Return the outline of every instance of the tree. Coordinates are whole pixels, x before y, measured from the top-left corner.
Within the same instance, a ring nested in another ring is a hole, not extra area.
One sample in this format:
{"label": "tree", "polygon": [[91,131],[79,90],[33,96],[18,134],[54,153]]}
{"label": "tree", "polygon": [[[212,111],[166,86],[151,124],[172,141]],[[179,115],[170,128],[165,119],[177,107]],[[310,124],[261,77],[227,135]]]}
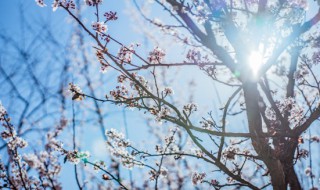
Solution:
{"label": "tree", "polygon": [[[115,11],[101,12],[104,8],[102,0],[85,0],[85,4],[97,19],[90,25],[86,24],[79,11],[80,3],[75,4],[74,0],[54,0],[52,6],[54,11],[60,9],[65,11],[94,43],[92,48],[103,72],[111,70],[117,74],[117,78],[109,79],[117,83],[102,97],[95,92],[93,76],[88,74],[89,62],[84,49],[80,48],[74,57],[84,56],[83,74],[88,88],[83,90],[73,82],[69,82],[69,89],[72,94],[73,147],[68,149],[55,139],[67,125],[63,122],[48,136],[46,148],[48,163],[57,156],[57,152],[64,156],[64,160],[76,164],[80,161],[104,172],[101,178],[108,182],[108,186],[126,189],[143,188],[166,189],[177,189],[190,188],[189,178],[194,185],[205,188],[219,189],[223,188],[278,189],[298,189],[307,188],[316,189],[319,177],[319,161],[312,159],[318,157],[319,141],[317,125],[320,115],[319,43],[318,23],[320,19],[320,10],[311,16],[306,16],[308,12],[308,3],[316,5],[314,1],[256,0],[235,1],[213,0],[153,0],[154,4],[148,5],[150,9],[161,8],[165,22],[151,18],[159,12],[146,13],[139,2],[133,1],[139,13],[145,21],[164,33],[164,36],[180,44],[181,56],[178,49],[170,51],[160,47],[161,42],[146,55],[140,50],[141,44],[126,45],[110,34],[112,22],[117,23],[118,15]],[[0,112],[6,131],[2,133],[2,137],[7,140],[8,153],[13,164],[13,172],[16,177],[11,180],[8,167],[0,167],[6,173],[2,178],[7,186],[16,189],[21,188],[29,189],[42,183],[30,180],[27,169],[23,170],[27,166],[36,169],[52,183],[45,187],[55,188],[56,180],[49,174],[48,165],[34,164],[44,162],[34,156],[24,156],[21,161],[18,149],[25,147],[26,142],[16,135],[6,110],[1,107]],[[105,133],[105,140],[112,159],[112,164],[107,168],[104,161],[92,162],[88,152],[79,151],[80,147],[76,145],[74,104],[91,101],[95,108],[101,130]],[[112,104],[146,114],[149,123],[162,123],[163,127],[155,126],[149,130],[159,142],[151,147],[140,147],[131,142],[121,133],[114,129],[106,129],[100,109],[105,105]],[[199,78],[209,78],[216,88],[216,96],[207,101],[205,94],[211,89],[207,86],[193,87],[193,83],[187,83],[188,76],[177,79],[182,90],[176,90],[168,85],[168,79],[173,77],[172,71],[186,72],[189,67],[200,70]],[[136,181],[139,177],[134,168],[142,166],[142,172],[148,172],[147,180]],[[76,179],[79,189],[86,188],[86,184],[80,180],[75,166]],[[202,105],[210,102],[223,103],[222,107],[215,106],[211,108]],[[80,47],[88,39],[78,32]],[[128,175],[122,171],[122,167],[134,169]],[[47,6],[43,0],[35,0],[40,7]],[[244,128],[240,129],[240,121],[244,121]],[[107,182],[97,182],[97,188]],[[155,36],[152,32],[145,36]],[[304,165],[309,167],[302,171]],[[195,92],[203,92],[200,96]]]}

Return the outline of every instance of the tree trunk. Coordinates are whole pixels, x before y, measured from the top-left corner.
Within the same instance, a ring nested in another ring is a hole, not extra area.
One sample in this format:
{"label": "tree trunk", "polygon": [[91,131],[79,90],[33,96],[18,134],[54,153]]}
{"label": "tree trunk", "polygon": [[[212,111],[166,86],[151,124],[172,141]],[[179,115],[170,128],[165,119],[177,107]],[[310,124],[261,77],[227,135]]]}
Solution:
{"label": "tree trunk", "polygon": [[286,184],[289,184],[290,189],[293,190],[300,190],[302,189],[299,181],[293,166],[293,164],[288,165],[288,163],[292,162],[293,161],[289,161],[291,162],[283,163],[283,167],[285,167],[285,178]]}
{"label": "tree trunk", "polygon": [[271,181],[272,185],[274,190],[285,190],[287,189],[285,171],[284,173],[282,165],[280,161],[281,160],[269,159],[265,161],[264,161],[270,173]]}
{"label": "tree trunk", "polygon": [[274,190],[284,190],[288,189],[289,186],[291,190],[300,190],[302,189],[299,181],[295,171],[291,160],[282,161],[273,159],[268,159],[270,160],[264,160],[265,163],[270,173],[271,181]]}

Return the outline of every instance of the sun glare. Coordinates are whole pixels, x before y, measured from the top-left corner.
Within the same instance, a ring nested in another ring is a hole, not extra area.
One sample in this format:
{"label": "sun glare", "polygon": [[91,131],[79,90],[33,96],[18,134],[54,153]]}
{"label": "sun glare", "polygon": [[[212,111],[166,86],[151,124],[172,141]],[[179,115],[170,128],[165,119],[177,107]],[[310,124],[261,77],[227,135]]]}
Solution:
{"label": "sun glare", "polygon": [[256,76],[261,67],[263,63],[263,49],[264,49],[263,45],[260,44],[258,50],[252,51],[249,57],[249,65],[251,69],[253,74],[255,75],[253,76]]}

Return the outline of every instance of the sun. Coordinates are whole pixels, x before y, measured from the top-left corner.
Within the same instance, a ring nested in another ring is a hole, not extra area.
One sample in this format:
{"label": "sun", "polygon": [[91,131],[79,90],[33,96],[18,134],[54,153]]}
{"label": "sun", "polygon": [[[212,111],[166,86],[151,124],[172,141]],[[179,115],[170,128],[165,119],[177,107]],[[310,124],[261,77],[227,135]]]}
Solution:
{"label": "sun", "polygon": [[263,45],[260,44],[258,50],[255,50],[251,52],[248,59],[248,63],[254,76],[258,76],[257,75],[263,63],[264,59],[263,52],[264,48]]}

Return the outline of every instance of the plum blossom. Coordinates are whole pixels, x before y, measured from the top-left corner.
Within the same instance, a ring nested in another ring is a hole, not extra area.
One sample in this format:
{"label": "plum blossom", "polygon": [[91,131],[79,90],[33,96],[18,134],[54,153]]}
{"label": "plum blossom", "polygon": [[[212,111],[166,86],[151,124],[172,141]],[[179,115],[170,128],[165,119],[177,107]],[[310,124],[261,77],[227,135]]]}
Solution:
{"label": "plum blossom", "polygon": [[0,121],[1,121],[3,117],[7,114],[6,110],[2,104],[0,100]]}
{"label": "plum blossom", "polygon": [[83,100],[84,96],[82,93],[82,91],[80,87],[72,83],[69,83],[69,91],[72,92],[73,95],[72,100],[76,100],[80,101]]}
{"label": "plum blossom", "polygon": [[275,121],[276,120],[276,116],[275,112],[271,107],[267,107],[265,111],[265,114],[268,119],[272,121]]}
{"label": "plum blossom", "polygon": [[58,9],[60,1],[58,0],[54,0],[52,4],[52,9],[54,13],[57,9]]}
{"label": "plum blossom", "polygon": [[173,95],[174,93],[173,89],[170,87],[166,87],[165,89],[164,87],[163,93],[164,91],[164,95]]}
{"label": "plum blossom", "polygon": [[87,160],[90,156],[90,153],[87,151],[78,152],[77,150],[72,150],[74,151],[65,151],[67,152],[63,151],[66,153],[66,160],[73,164],[77,165],[80,161],[87,162]]}
{"label": "plum blossom", "polygon": [[91,6],[95,6],[101,4],[102,4],[103,0],[84,0],[86,5]]}
{"label": "plum blossom", "polygon": [[190,103],[188,104],[183,107],[183,111],[186,112],[187,115],[191,114],[193,112],[197,111],[197,105],[194,103]]}
{"label": "plum blossom", "polygon": [[41,163],[39,161],[38,157],[34,154],[27,154],[23,155],[24,162],[25,160],[27,164],[32,168],[36,168],[40,167]]}
{"label": "plum blossom", "polygon": [[200,125],[201,123],[202,128],[210,130],[211,129],[215,126],[215,122],[209,119],[205,119],[202,121],[200,121]]}
{"label": "plum blossom", "polygon": [[127,149],[130,145],[130,142],[126,139],[125,138],[124,134],[119,132],[114,129],[109,129],[111,130],[106,130],[105,135],[106,133],[107,138],[107,142],[106,142],[108,150],[109,150],[114,157],[120,158],[122,165],[127,168],[130,169],[136,165],[141,165],[140,163],[136,162],[133,152],[132,154],[129,153]]}
{"label": "plum blossom", "polygon": [[38,6],[43,7],[47,6],[44,2],[44,0],[35,0],[35,2],[36,2]]}
{"label": "plum blossom", "polygon": [[289,1],[289,5],[294,8],[298,8],[306,10],[308,8],[308,4],[307,0],[291,0],[293,1]]}
{"label": "plum blossom", "polygon": [[116,89],[111,91],[110,90],[110,95],[116,100],[123,100],[121,99],[126,98],[129,93],[128,88],[127,90],[126,86],[122,85],[118,86],[116,86]]}
{"label": "plum blossom", "polygon": [[98,33],[105,33],[108,29],[107,25],[103,22],[95,22],[91,24],[93,25],[92,26],[93,30],[94,30]]}
{"label": "plum blossom", "polygon": [[307,177],[308,176],[312,175],[312,171],[310,167],[308,167],[305,169],[305,173]]}
{"label": "plum blossom", "polygon": [[295,73],[294,72],[294,77],[300,84],[304,82],[305,78],[309,73],[309,72],[306,66],[302,65],[299,65],[299,67]]}
{"label": "plum blossom", "polygon": [[[97,57],[99,62],[101,66],[100,67],[100,72],[102,73],[106,73],[109,67],[109,63],[105,60],[103,53],[104,55],[104,51],[100,50],[97,50],[96,53],[96,57]],[[107,49],[104,50],[107,51]]]}
{"label": "plum blossom", "polygon": [[[289,112],[290,114],[288,118],[288,119],[293,126],[295,126],[300,123],[304,121],[304,111],[302,107],[291,97],[283,99],[279,102],[276,103],[276,105],[283,116],[285,112]],[[276,114],[274,110],[272,108],[268,107],[267,107],[265,111],[266,116],[269,120],[274,121],[276,121]]]}
{"label": "plum blossom", "polygon": [[193,173],[192,177],[192,181],[193,185],[196,185],[203,182],[203,181],[206,176],[206,174],[204,173],[200,173],[194,172],[196,173]]}
{"label": "plum blossom", "polygon": [[312,56],[312,60],[313,64],[317,65],[318,64],[320,63],[320,51],[316,51],[318,52],[314,52]]}
{"label": "plum blossom", "polygon": [[23,139],[20,137],[16,137],[12,138],[9,140],[7,145],[10,150],[15,150],[17,148],[24,148],[28,146],[28,142]]}
{"label": "plum blossom", "polygon": [[151,114],[157,115],[156,116],[155,120],[160,123],[161,123],[161,120],[166,116],[170,115],[170,109],[166,107],[162,107],[160,111],[155,110],[157,109],[153,109],[151,110]]}
{"label": "plum blossom", "polygon": [[59,7],[60,6],[62,6],[67,9],[75,9],[75,5],[74,0],[54,0],[52,4],[52,9],[54,13]]}
{"label": "plum blossom", "polygon": [[132,44],[128,47],[122,46],[119,51],[118,54],[118,59],[120,60],[121,64],[125,62],[127,63],[131,63],[133,54],[134,53],[133,44]]}
{"label": "plum blossom", "polygon": [[94,168],[93,169],[97,171],[98,170],[101,168],[105,168],[106,167],[106,163],[104,161],[100,160],[101,161],[95,161],[94,164]]}
{"label": "plum blossom", "polygon": [[166,56],[164,55],[166,55],[164,51],[158,47],[155,47],[154,50],[149,53],[148,61],[151,63],[156,64],[158,64],[162,62],[164,57]]}
{"label": "plum blossom", "polygon": [[149,179],[152,181],[158,178],[159,177],[167,177],[168,173],[168,169],[163,167],[160,167],[162,168],[158,171],[154,170],[153,169],[149,171],[149,175],[150,175]]}
{"label": "plum blossom", "polygon": [[237,153],[238,151],[239,153],[239,149],[237,148],[232,147],[228,147],[227,150],[224,151],[223,154],[224,157],[229,160],[234,160]]}
{"label": "plum blossom", "polygon": [[201,61],[201,54],[199,50],[191,49],[193,50],[189,50],[186,56],[186,58],[188,61],[197,63]]}
{"label": "plum blossom", "polygon": [[109,11],[111,12],[107,12],[104,14],[104,18],[105,16],[107,21],[113,20],[117,20],[118,19],[117,14],[117,12]]}

